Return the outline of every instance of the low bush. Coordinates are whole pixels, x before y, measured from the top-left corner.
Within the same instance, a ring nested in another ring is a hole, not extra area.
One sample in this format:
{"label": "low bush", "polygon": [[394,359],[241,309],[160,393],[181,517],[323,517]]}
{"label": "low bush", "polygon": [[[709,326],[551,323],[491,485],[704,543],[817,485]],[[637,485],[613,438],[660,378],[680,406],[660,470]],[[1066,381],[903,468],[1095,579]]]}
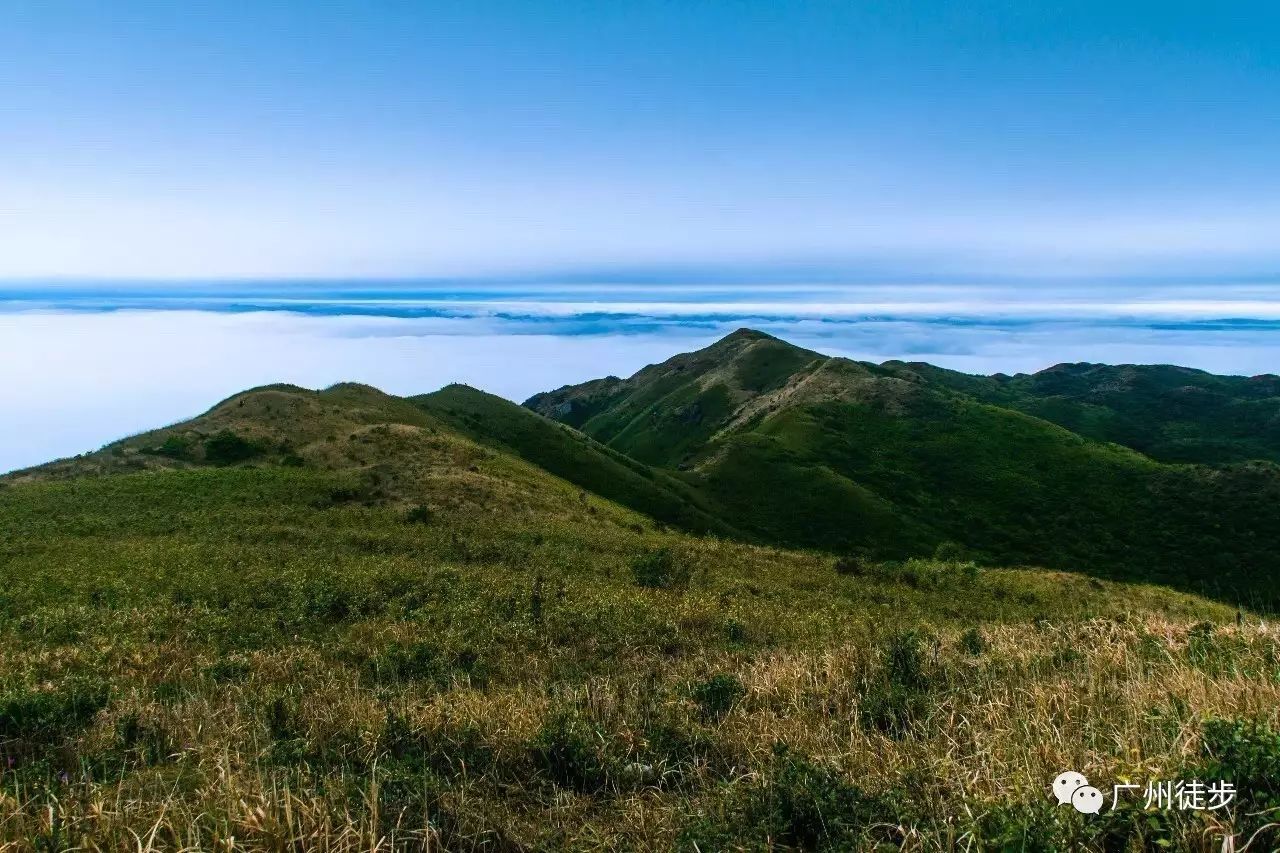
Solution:
{"label": "low bush", "polygon": [[834,568],[838,575],[864,577],[886,582],[904,584],[914,589],[929,590],[971,586],[977,582],[981,572],[975,563],[964,561],[944,561],[936,559],[911,558],[904,561],[892,561],[874,562],[860,556],[854,555],[839,558],[835,561]]}
{"label": "low bush", "polygon": [[974,656],[982,655],[988,649],[988,643],[980,628],[974,627],[965,631],[959,639],[958,644],[960,649],[967,654]]}
{"label": "low bush", "polygon": [[686,587],[691,577],[691,569],[680,561],[672,549],[663,547],[638,555],[632,560],[631,570],[635,583],[641,587],[661,589],[672,589]]}
{"label": "low bush", "polygon": [[394,644],[366,661],[365,670],[370,679],[377,683],[391,683],[405,681],[430,682],[441,688],[447,688],[456,680],[478,687],[487,683],[487,669],[479,654],[472,650],[446,651],[429,642],[417,642],[409,644]]}
{"label": "low bush", "polygon": [[1193,776],[1206,781],[1227,781],[1233,784],[1237,792],[1236,807],[1240,812],[1251,813],[1280,809],[1280,732],[1265,722],[1254,720],[1210,719],[1204,723],[1202,733],[1202,761],[1193,770]]}
{"label": "low bush", "polygon": [[142,762],[149,765],[162,763],[175,753],[176,747],[174,740],[168,731],[153,720],[146,719],[137,713],[129,713],[118,720],[115,727],[115,735],[118,748],[137,757]]}
{"label": "low bush", "polygon": [[497,755],[476,727],[466,724],[459,726],[446,723],[428,730],[416,729],[401,712],[389,709],[379,745],[381,753],[399,763],[401,767],[421,773],[425,771],[444,779],[453,779],[465,773],[485,773],[497,768]]}
{"label": "low bush", "polygon": [[190,437],[177,433],[169,435],[159,446],[148,448],[144,448],[143,452],[179,460],[188,460],[193,457],[194,442]]}
{"label": "low bush", "polygon": [[605,761],[601,753],[599,733],[574,713],[563,711],[551,714],[530,744],[530,755],[535,767],[555,784],[584,793],[598,793],[606,787],[608,780]]}
{"label": "low bush", "polygon": [[846,555],[836,559],[834,565],[835,572],[840,575],[857,576],[869,574],[870,565],[868,561],[860,555]]}
{"label": "low bush", "polygon": [[738,848],[743,837],[765,838],[784,849],[828,851],[876,848],[877,843],[891,844],[900,839],[894,829],[907,818],[904,800],[892,794],[867,794],[838,772],[777,744],[772,765],[760,783],[740,788],[732,794],[726,808],[722,812],[699,815],[688,823],[681,834],[682,849],[720,850]]}
{"label": "low bush", "polygon": [[404,522],[412,524],[430,524],[434,519],[435,514],[430,507],[424,504],[417,504],[408,510],[404,516]]}
{"label": "low bush", "polygon": [[693,699],[697,703],[705,719],[720,720],[745,696],[745,687],[735,675],[722,673],[693,686],[690,692]]}
{"label": "low bush", "polygon": [[923,690],[929,686],[930,677],[927,671],[923,647],[927,639],[926,635],[916,630],[894,632],[886,642],[881,653],[885,673],[890,683],[910,690]]}
{"label": "low bush", "polygon": [[1217,648],[1214,637],[1215,627],[1212,622],[1205,621],[1193,625],[1188,632],[1187,658],[1193,663],[1200,665],[1207,664]]}
{"label": "low bush", "polygon": [[32,746],[55,743],[87,727],[109,701],[109,688],[101,682],[85,679],[76,679],[65,682],[54,691],[31,688],[14,688],[0,696],[0,741],[20,741]]}
{"label": "low bush", "polygon": [[880,667],[878,675],[869,679],[862,692],[859,705],[859,718],[863,726],[898,737],[907,735],[915,723],[926,714],[932,703],[930,695],[933,679],[928,667],[923,647],[927,638],[921,632],[912,630],[893,633],[885,642],[880,651]]}
{"label": "low bush", "polygon": [[260,455],[262,450],[258,444],[248,440],[232,431],[224,429],[204,440],[204,457],[207,462],[216,465],[229,465],[248,460]]}

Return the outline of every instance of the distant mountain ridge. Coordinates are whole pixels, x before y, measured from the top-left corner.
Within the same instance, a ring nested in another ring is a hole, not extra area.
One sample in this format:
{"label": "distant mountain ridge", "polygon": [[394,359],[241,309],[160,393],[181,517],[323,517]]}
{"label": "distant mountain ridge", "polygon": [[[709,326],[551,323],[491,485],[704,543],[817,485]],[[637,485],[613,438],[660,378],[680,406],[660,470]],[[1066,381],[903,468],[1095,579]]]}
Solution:
{"label": "distant mountain ridge", "polygon": [[1220,376],[1196,369],[1166,365],[1059,364],[1033,374],[972,376],[913,362],[906,367],[939,384],[995,404],[1017,409],[1059,424],[1085,436],[1129,446],[1161,461],[1218,464],[1264,459],[1280,463],[1280,376],[1268,374],[1249,377]]}
{"label": "distant mountain ridge", "polygon": [[[546,416],[575,424],[588,435],[636,459],[680,474],[719,516],[766,540],[784,544],[887,555],[917,553],[950,541],[990,559],[1161,577],[1165,582],[1250,587],[1278,585],[1280,533],[1280,470],[1272,462],[1280,451],[1275,425],[1277,377],[1238,378],[1168,367],[1063,365],[1027,377],[972,377],[934,367],[895,362],[877,365],[824,356],[755,331],[741,330],[703,350],[674,357],[625,379],[606,379],[536,395],[524,405]],[[1230,415],[1196,401],[1202,395],[1230,401]],[[1237,426],[1225,436],[1218,431],[1224,420]],[[1169,463],[1216,462],[1213,467]]]}

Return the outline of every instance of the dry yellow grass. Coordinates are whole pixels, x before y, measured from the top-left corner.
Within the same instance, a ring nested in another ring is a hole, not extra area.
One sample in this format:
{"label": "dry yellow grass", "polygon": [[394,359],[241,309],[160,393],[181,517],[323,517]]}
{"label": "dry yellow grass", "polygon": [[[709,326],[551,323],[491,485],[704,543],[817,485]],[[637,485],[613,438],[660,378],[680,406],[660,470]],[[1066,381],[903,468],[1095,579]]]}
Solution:
{"label": "dry yellow grass", "polygon": [[[1230,657],[1208,667],[1188,661],[1189,622],[1151,616],[1050,625],[996,625],[985,630],[989,647],[977,656],[960,649],[958,631],[943,631],[929,652],[941,683],[931,706],[904,737],[860,725],[863,677],[878,667],[876,647],[866,644],[742,653],[721,652],[667,663],[640,656],[620,663],[619,672],[553,688],[535,676],[498,688],[398,686],[374,691],[311,647],[247,655],[248,677],[234,685],[198,685],[164,702],[140,688],[99,714],[77,743],[87,755],[110,749],[125,718],[166,732],[173,753],[120,779],[69,780],[46,796],[6,784],[0,804],[0,833],[6,850],[41,850],[36,839],[57,837],[72,848],[114,850],[202,849],[363,851],[491,846],[508,849],[671,849],[689,813],[730,787],[755,785],[779,741],[873,792],[908,789],[917,806],[941,819],[931,826],[902,825],[895,836],[905,850],[980,850],[967,828],[969,816],[995,804],[1046,800],[1050,780],[1063,768],[1078,769],[1096,783],[1176,777],[1198,754],[1199,721],[1206,716],[1279,721],[1278,637],[1255,621],[1214,634]],[[620,760],[643,760],[646,714],[708,735],[732,767],[694,766],[677,787],[655,778],[600,798],[517,778],[529,745],[556,708],[572,707],[607,737]],[[516,768],[515,779],[489,769],[471,770],[460,752],[454,780],[434,808],[448,811],[450,825],[432,827],[425,812],[386,813],[379,791],[379,761],[386,761],[387,707],[397,708],[414,732],[434,733],[443,743],[470,731],[493,757],[490,766]],[[353,794],[330,769],[276,767],[265,761],[260,696],[297,696],[297,730],[310,746],[348,749],[349,768],[367,767]],[[723,718],[709,725],[683,687],[710,671],[735,674],[746,692]],[[1220,850],[1227,827],[1208,815],[1177,840],[1184,850]],[[133,663],[147,680],[168,681],[164,663],[181,649],[147,648]],[[8,658],[7,667],[33,664]]]}

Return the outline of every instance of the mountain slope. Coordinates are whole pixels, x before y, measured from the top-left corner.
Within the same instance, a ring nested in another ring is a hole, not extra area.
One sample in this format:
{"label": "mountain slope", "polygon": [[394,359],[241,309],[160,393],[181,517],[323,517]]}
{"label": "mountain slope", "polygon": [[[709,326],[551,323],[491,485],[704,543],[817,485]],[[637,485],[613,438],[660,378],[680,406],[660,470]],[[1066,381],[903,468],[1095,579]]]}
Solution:
{"label": "mountain slope", "polygon": [[678,355],[659,365],[650,365],[626,380],[598,380],[534,396],[524,405],[546,416],[576,425],[589,435],[634,458],[650,464],[676,467],[696,455],[707,441],[749,402],[823,365],[828,359],[817,353],[803,350],[761,333],[746,329],[737,331],[702,351]]}
{"label": "mountain slope", "polygon": [[19,483],[116,474],[246,467],[282,468],[330,475],[334,502],[420,508],[420,512],[463,510],[485,514],[499,511],[536,517],[571,518],[583,523],[640,523],[645,519],[608,502],[582,500],[579,488],[512,454],[482,445],[408,401],[367,386],[345,383],[318,392],[285,384],[255,388],[230,397],[194,419],[115,442],[99,451],[6,475],[0,482]]}
{"label": "mountain slope", "polygon": [[1256,460],[1280,461],[1280,377],[1271,374],[1250,377],[1214,375],[1203,371],[1167,365],[1061,364],[1033,374],[970,376],[914,362],[903,366],[934,383],[994,404],[1032,414],[1092,438],[1125,445],[1161,461],[1218,464]]}
{"label": "mountain slope", "polygon": [[457,383],[430,394],[409,399],[427,413],[477,441],[510,452],[578,486],[659,520],[688,530],[738,536],[744,535],[699,507],[697,492],[675,477],[630,459],[581,433],[539,416],[509,401]]}
{"label": "mountain slope", "polygon": [[[1044,795],[1021,778],[1051,779],[1064,765],[1106,779],[1133,763],[1129,744],[1140,743],[1151,774],[1181,775],[1190,739],[1215,730],[1204,718],[1250,713],[1249,725],[1277,706],[1274,639],[1254,619],[1235,627],[1231,608],[1158,587],[1109,583],[1043,570],[983,569],[950,559],[836,567],[831,557],[670,532],[594,496],[582,504],[579,489],[370,389],[344,387],[320,393],[281,387],[240,394],[198,419],[3,483],[0,489],[0,763],[5,785],[0,848],[135,850],[149,837],[152,849],[464,851],[758,849],[761,839],[780,839],[777,849],[868,850],[908,836],[923,850],[952,850],[958,832],[996,849],[1044,814]],[[1045,849],[1069,849],[1091,827],[1059,825],[1037,831]],[[1142,811],[1106,822],[1102,841],[1147,830]],[[226,459],[234,441],[205,442],[227,431],[259,449],[250,458]],[[385,464],[408,473],[368,492],[366,476]],[[1199,824],[1165,834],[1172,850],[1204,835]],[[174,435],[189,438],[185,459],[145,452],[159,445],[177,453]],[[958,789],[951,781],[977,762],[988,770]]]}
{"label": "mountain slope", "polygon": [[[678,472],[720,516],[754,534],[778,543],[902,556],[954,541],[992,560],[1145,577],[1231,596],[1277,600],[1280,470],[1265,462],[1213,468],[1163,464],[1133,450],[1094,440],[1014,408],[999,406],[899,362],[878,366],[822,356],[745,329],[700,352],[675,357],[604,388],[591,386],[591,415],[581,422],[583,431],[619,450]],[[570,387],[531,399],[527,405],[548,415],[574,410],[580,389]]]}
{"label": "mountain slope", "polygon": [[[1039,849],[1113,849],[1116,843],[1199,850],[1206,827],[1193,813],[1155,824],[1142,809],[1119,809],[1094,822],[1063,822],[1028,779],[1050,781],[1065,765],[1106,780],[1133,768],[1133,743],[1152,778],[1205,778],[1210,767],[1250,773],[1240,791],[1272,793],[1255,760],[1271,753],[1280,698],[1274,634],[1252,614],[1153,585],[1114,583],[1040,569],[982,568],[960,559],[852,560],[672,532],[513,455],[516,449],[580,479],[603,476],[599,488],[658,502],[697,491],[700,504],[763,524],[788,512],[788,534],[804,528],[808,489],[832,504],[817,525],[866,525],[878,507],[898,529],[863,529],[859,536],[933,544],[935,521],[908,518],[900,478],[926,446],[950,481],[919,486],[921,503],[963,493],[973,471],[1024,471],[1011,432],[1021,429],[1027,448],[1166,469],[1130,452],[1084,440],[1049,423],[838,359],[751,385],[761,366],[813,362],[769,339],[738,337],[707,383],[741,404],[707,425],[711,440],[687,444],[660,412],[639,413],[662,427],[650,449],[674,448],[689,470],[652,473],[654,492],[606,480],[650,470],[530,412],[458,386],[410,403],[358,385],[315,391],[280,385],[238,394],[199,418],[0,481],[0,769],[6,784],[0,847],[113,849],[154,847],[266,850],[381,846],[389,850],[758,849],[870,850],[910,843],[922,850],[951,850],[960,834],[984,850],[1032,839]],[[1257,797],[1222,815],[1240,837],[1266,838],[1266,813]],[[989,447],[956,426],[1006,437]],[[969,465],[953,449],[986,453]],[[770,511],[749,517],[750,500]]]}

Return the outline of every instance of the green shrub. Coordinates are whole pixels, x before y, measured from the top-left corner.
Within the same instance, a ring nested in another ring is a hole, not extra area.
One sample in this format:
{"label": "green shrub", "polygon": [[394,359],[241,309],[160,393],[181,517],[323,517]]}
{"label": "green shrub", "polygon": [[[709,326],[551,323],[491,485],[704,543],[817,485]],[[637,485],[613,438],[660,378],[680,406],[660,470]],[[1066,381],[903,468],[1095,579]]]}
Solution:
{"label": "green shrub", "polygon": [[868,574],[868,564],[865,558],[859,555],[846,555],[836,559],[834,563],[834,569],[837,574],[849,576],[859,576]]}
{"label": "green shrub", "polygon": [[143,452],[179,460],[189,460],[193,457],[194,443],[190,437],[176,433],[172,433],[159,445],[152,448],[144,448]]}
{"label": "green shrub", "polygon": [[397,643],[366,661],[365,669],[371,680],[380,683],[391,683],[405,681],[420,681],[432,683],[441,688],[448,688],[456,678],[475,686],[483,686],[487,681],[487,669],[479,655],[471,649],[465,649],[455,652],[448,652],[429,642],[418,642],[405,645]]}
{"label": "green shrub", "polygon": [[881,655],[886,674],[891,684],[911,690],[922,690],[928,687],[930,679],[926,669],[925,655],[922,648],[927,638],[922,632],[915,630],[897,631],[889,637],[882,650]]}
{"label": "green shrub", "polygon": [[251,672],[248,662],[240,659],[225,658],[217,661],[205,668],[204,672],[207,677],[216,682],[223,683],[241,681],[248,677]]}
{"label": "green shrub", "polygon": [[909,734],[914,723],[928,712],[929,704],[924,694],[897,686],[876,685],[862,693],[858,717],[864,727],[883,732],[896,738],[900,738]]}
{"label": "green shrub", "polygon": [[424,504],[417,504],[408,510],[404,516],[405,523],[430,524],[434,519],[434,512],[430,507]]}
{"label": "green shrub", "polygon": [[1255,720],[1210,719],[1204,723],[1202,734],[1204,758],[1193,774],[1206,781],[1227,781],[1233,783],[1237,791],[1237,807],[1239,811],[1252,813],[1280,808],[1280,732],[1263,722]]}
{"label": "green shrub", "polygon": [[400,764],[401,768],[422,773],[424,770],[444,778],[454,778],[465,772],[484,773],[497,766],[497,755],[474,726],[468,724],[453,728],[447,723],[428,730],[417,730],[401,712],[388,708],[385,726],[379,742],[381,751]]}
{"label": "green shrub", "polygon": [[740,645],[746,643],[748,639],[748,634],[746,626],[741,622],[735,619],[730,619],[725,621],[725,633],[728,643],[732,645]]}
{"label": "green shrub", "polygon": [[549,717],[532,742],[530,752],[534,765],[551,780],[557,784],[584,793],[598,793],[606,787],[607,781],[606,765],[599,751],[599,737],[597,732],[574,714],[562,711]]}
{"label": "green shrub", "polygon": [[206,439],[204,443],[204,457],[207,462],[217,465],[229,465],[256,457],[262,452],[259,445],[240,436],[232,431],[224,429]]}
{"label": "green shrub", "polygon": [[928,590],[972,586],[979,579],[980,571],[977,565],[971,562],[941,561],[934,559],[912,558],[902,561],[870,562],[857,557],[846,557],[836,561],[836,571],[841,574],[864,576],[887,582],[904,584],[914,589]]}
{"label": "green shrub", "polygon": [[641,587],[663,589],[672,589],[686,587],[691,577],[691,569],[679,561],[672,549],[663,547],[638,555],[632,560],[631,569],[635,583]]}
{"label": "green shrub", "polygon": [[1077,649],[1071,646],[1063,646],[1056,649],[1053,654],[1049,659],[1049,667],[1056,670],[1067,669],[1072,667],[1080,663],[1084,660],[1084,655]]}
{"label": "green shrub", "polygon": [[263,708],[263,718],[268,733],[273,740],[289,740],[299,738],[300,732],[296,723],[293,702],[283,696],[276,696]]}
{"label": "green shrub", "polygon": [[706,768],[709,764],[713,772],[723,774],[731,772],[731,763],[725,759],[716,743],[700,730],[692,730],[666,718],[657,718],[644,727],[645,743],[644,755],[661,768],[660,779],[682,780],[696,768]]}
{"label": "green shrub", "polygon": [[972,627],[964,632],[959,639],[959,648],[967,654],[974,656],[980,655],[984,653],[988,647],[988,643],[980,628],[976,627]]}
{"label": "green shrub", "polygon": [[1049,802],[1037,802],[1029,805],[999,805],[985,810],[976,818],[973,830],[978,849],[1014,853],[1056,853],[1062,849],[1060,815]]}
{"label": "green shrub", "polygon": [[926,715],[931,704],[929,692],[933,682],[922,647],[927,637],[917,630],[895,632],[887,639],[880,652],[881,665],[879,677],[869,681],[862,691],[859,704],[859,719],[864,726],[898,737],[907,735],[916,721]]}
{"label": "green shrub", "polygon": [[891,828],[908,819],[903,798],[890,794],[867,794],[836,771],[777,745],[773,763],[761,784],[744,787],[723,813],[700,816],[687,824],[681,834],[682,849],[718,850],[739,849],[743,838],[767,839],[784,849],[835,851],[874,849],[877,842],[888,843],[896,840]]}
{"label": "green shrub", "polygon": [[134,754],[145,764],[157,764],[165,761],[176,752],[176,746],[173,739],[166,730],[152,721],[144,720],[137,712],[127,714],[117,721],[115,728],[116,745],[123,751]]}
{"label": "green shrub", "polygon": [[0,740],[17,740],[32,744],[50,744],[76,733],[90,724],[99,711],[106,707],[110,692],[104,683],[86,679],[68,680],[51,691],[26,688],[12,689],[0,696]]}
{"label": "green shrub", "polygon": [[704,717],[714,720],[722,719],[745,695],[745,688],[740,679],[731,674],[722,673],[714,676],[706,681],[695,684],[691,690],[691,696],[698,705]]}
{"label": "green shrub", "polygon": [[1190,662],[1199,665],[1203,665],[1209,662],[1215,651],[1216,644],[1214,635],[1215,627],[1212,622],[1204,621],[1194,625],[1189,629],[1188,636],[1187,656]]}
{"label": "green shrub", "polygon": [[764,800],[772,826],[779,840],[806,849],[829,847],[855,837],[869,824],[898,817],[884,802],[865,794],[834,771],[813,763],[802,756],[783,754],[766,788]]}

